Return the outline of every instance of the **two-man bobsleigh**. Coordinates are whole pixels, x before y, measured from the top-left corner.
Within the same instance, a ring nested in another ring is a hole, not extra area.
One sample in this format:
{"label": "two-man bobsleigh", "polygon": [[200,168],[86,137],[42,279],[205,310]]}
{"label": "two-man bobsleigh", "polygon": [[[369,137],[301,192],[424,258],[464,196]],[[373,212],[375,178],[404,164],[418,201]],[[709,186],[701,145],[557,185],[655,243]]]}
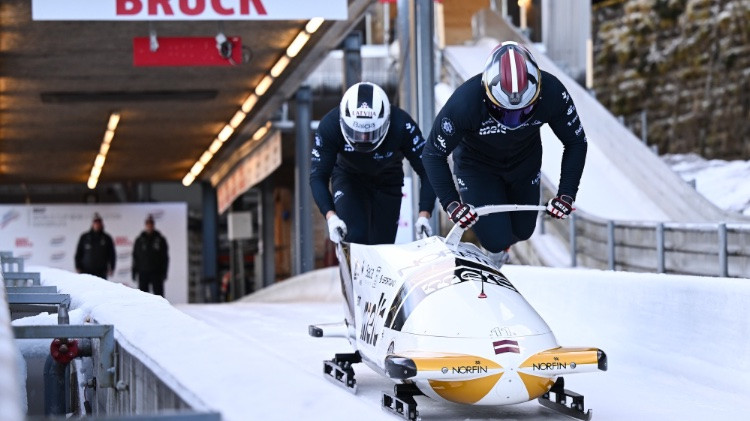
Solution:
{"label": "two-man bobsleigh", "polygon": [[[606,355],[599,348],[568,348],[560,346],[546,323],[480,249],[472,244],[459,242],[464,230],[456,225],[445,238],[435,236],[401,245],[382,245],[340,244],[337,248],[345,307],[345,321],[341,325],[310,325],[310,335],[318,337],[345,336],[356,350],[352,353],[339,354],[324,363],[324,372],[329,378],[355,392],[357,387],[352,364],[363,362],[378,373],[397,382],[392,393],[383,392],[382,407],[412,421],[418,418],[414,395],[425,395],[433,399],[473,405],[504,405],[524,402],[538,398],[542,405],[575,418],[586,420],[591,419],[591,410],[585,411],[582,395],[564,389],[563,375],[608,369]],[[495,205],[475,209],[480,216],[494,212],[544,210],[543,206],[519,205]]]}

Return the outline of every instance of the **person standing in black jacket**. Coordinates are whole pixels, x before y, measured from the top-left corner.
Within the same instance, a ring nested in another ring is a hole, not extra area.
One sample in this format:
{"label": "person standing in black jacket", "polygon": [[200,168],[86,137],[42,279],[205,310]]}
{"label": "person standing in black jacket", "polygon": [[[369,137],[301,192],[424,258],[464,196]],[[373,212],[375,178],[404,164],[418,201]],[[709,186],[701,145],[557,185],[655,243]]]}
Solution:
{"label": "person standing in black jacket", "polygon": [[139,290],[147,292],[152,288],[154,294],[164,296],[164,282],[167,276],[169,261],[167,241],[159,231],[155,230],[155,225],[153,217],[150,213],[145,221],[145,228],[135,241],[132,257],[132,280],[138,280]]}
{"label": "person standing in black jacket", "polygon": [[91,229],[87,232],[83,233],[79,239],[75,255],[75,265],[77,273],[84,273],[93,275],[105,279],[114,272],[116,255],[113,241],[111,236],[104,232],[102,218],[98,213],[94,213]]}
{"label": "person standing in black jacket", "polygon": [[[547,203],[547,213],[556,218],[565,218],[572,212],[587,153],[587,139],[571,96],[559,80],[551,74],[540,70],[528,49],[515,42],[504,42],[493,50],[486,62],[484,71],[468,80],[455,91],[435,119],[423,156],[424,167],[441,203],[453,222],[464,228],[474,226],[474,232],[492,260],[500,266],[507,261],[509,247],[516,242],[529,239],[535,229],[537,213],[532,211],[492,214],[478,218],[473,206],[509,204],[539,205],[542,155],[540,127],[547,123],[564,146],[559,185],[556,196]],[[447,161],[452,152],[456,185]]]}
{"label": "person standing in black jacket", "polygon": [[318,127],[312,152],[310,183],[314,200],[327,221],[330,240],[337,243],[343,240],[363,244],[392,244],[396,237],[402,197],[402,187],[404,180],[402,162],[405,156],[415,172],[420,176],[419,213],[415,226],[418,239],[431,234],[429,219],[434,206],[436,196],[426,176],[421,159],[423,149],[426,142],[415,122],[405,111],[391,105],[384,91],[377,85],[367,82],[362,82],[354,85],[346,91],[339,106],[325,115]]}

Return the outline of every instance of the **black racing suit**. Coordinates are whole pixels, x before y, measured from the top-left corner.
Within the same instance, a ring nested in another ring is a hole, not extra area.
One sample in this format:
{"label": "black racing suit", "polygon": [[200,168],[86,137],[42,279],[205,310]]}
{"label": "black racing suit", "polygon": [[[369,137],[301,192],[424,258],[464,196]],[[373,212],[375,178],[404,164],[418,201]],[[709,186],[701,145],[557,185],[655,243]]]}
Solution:
{"label": "black racing suit", "polygon": [[[510,131],[490,116],[486,107],[480,74],[469,79],[454,92],[436,118],[423,153],[423,163],[430,181],[444,209],[454,200],[477,206],[500,204],[539,204],[542,151],[540,128],[546,122],[564,145],[558,194],[575,198],[584,166],[587,148],[586,137],[571,97],[563,85],[555,76],[543,71],[538,107],[533,116],[519,128]],[[516,242],[528,239],[535,229],[536,212],[513,212],[481,216],[473,229],[483,247],[494,253],[505,249]],[[447,159],[453,153],[454,170],[458,187],[457,192]]]}
{"label": "black racing suit", "polygon": [[107,280],[108,273],[114,272],[116,258],[114,244],[112,237],[103,231],[96,231],[92,229],[82,234],[79,240],[74,258],[76,269],[79,273],[84,273],[94,275]]}
{"label": "black racing suit", "polygon": [[[425,142],[417,125],[406,112],[395,106],[391,106],[390,125],[386,137],[376,150],[368,153],[356,152],[346,142],[340,129],[339,108],[333,109],[321,120],[315,137],[310,178],[312,193],[317,205],[324,216],[332,209],[347,224],[346,241],[363,244],[379,244],[394,243],[397,231],[402,197],[402,188],[404,176],[402,164],[404,156],[408,159],[414,171],[420,176],[419,211],[432,212],[436,196],[427,179],[421,159]],[[329,180],[334,194],[329,190]]]}

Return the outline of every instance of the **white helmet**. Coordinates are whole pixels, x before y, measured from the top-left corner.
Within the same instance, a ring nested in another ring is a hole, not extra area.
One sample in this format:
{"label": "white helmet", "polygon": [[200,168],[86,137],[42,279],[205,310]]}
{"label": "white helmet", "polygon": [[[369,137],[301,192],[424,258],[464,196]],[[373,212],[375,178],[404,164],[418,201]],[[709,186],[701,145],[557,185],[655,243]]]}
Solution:
{"label": "white helmet", "polygon": [[347,90],[340,103],[340,125],[345,141],[358,152],[372,152],[384,141],[390,124],[390,103],[383,89],[373,83],[362,82],[354,85]]}

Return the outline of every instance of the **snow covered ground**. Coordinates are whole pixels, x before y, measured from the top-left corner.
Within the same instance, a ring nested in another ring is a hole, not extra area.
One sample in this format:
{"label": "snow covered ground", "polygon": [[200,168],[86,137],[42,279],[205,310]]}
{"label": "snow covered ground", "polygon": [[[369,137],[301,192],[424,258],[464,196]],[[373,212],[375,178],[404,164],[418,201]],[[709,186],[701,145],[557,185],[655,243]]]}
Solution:
{"label": "snow covered ground", "polygon": [[687,182],[695,182],[696,190],[717,206],[725,210],[742,214],[750,217],[750,184],[748,180],[750,176],[750,161],[737,160],[733,161],[715,160],[708,160],[696,154],[672,154],[661,156],[664,161]]}
{"label": "snow covered ground", "polygon": [[[227,421],[254,419],[389,420],[399,419],[380,409],[380,392],[391,388],[393,384],[360,364],[355,367],[360,389],[355,396],[323,378],[321,362],[336,353],[352,351],[346,340],[308,337],[307,327],[310,323],[335,322],[344,317],[334,268],[276,285],[238,303],[214,305],[181,305],[178,310],[161,298],[92,277],[54,269],[32,268],[42,272],[43,285],[57,285],[61,292],[71,294],[74,319],[115,324],[117,339],[132,352],[142,356],[148,365],[199,409],[217,409]],[[583,393],[597,420],[665,420],[744,419],[750,408],[745,398],[750,389],[750,360],[744,357],[750,354],[750,284],[748,280],[648,274],[635,274],[583,269],[550,269],[508,265],[503,270],[550,326],[562,346],[597,346],[608,354],[609,371],[566,377],[567,388]],[[488,419],[549,420],[562,418],[534,402],[505,407],[476,407],[439,403],[418,396],[419,408],[424,420],[483,420]],[[55,323],[56,315],[49,315],[46,322]]]}
{"label": "snow covered ground", "polygon": [[[586,395],[586,404],[599,420],[662,420],[743,419],[750,409],[743,396],[750,391],[750,378],[735,375],[750,369],[750,362],[736,356],[750,354],[750,342],[745,339],[750,330],[750,311],[746,305],[750,297],[750,282],[746,280],[621,273],[594,270],[537,268],[507,265],[504,271],[555,332],[559,343],[568,346],[595,346],[607,351],[610,371],[566,377],[566,387]],[[318,394],[339,396],[343,404],[354,400],[376,410],[380,404],[380,391],[391,389],[392,383],[360,364],[355,367],[359,384],[358,396],[351,396],[323,379],[321,362],[337,352],[350,352],[351,348],[345,340],[307,337],[307,324],[340,321],[344,310],[339,302],[306,302],[304,295],[294,299],[293,280],[275,303],[272,293],[266,293],[265,302],[247,302],[224,305],[180,306],[183,311],[267,352],[274,353],[298,373],[300,381],[320,381],[313,386]],[[534,402],[506,407],[475,407],[438,403],[423,397],[417,399],[423,420],[490,419],[549,420],[562,418]],[[315,419],[337,419],[327,412],[315,414]],[[374,419],[398,419],[384,412]],[[302,400],[287,397],[289,403],[305,404]]]}

